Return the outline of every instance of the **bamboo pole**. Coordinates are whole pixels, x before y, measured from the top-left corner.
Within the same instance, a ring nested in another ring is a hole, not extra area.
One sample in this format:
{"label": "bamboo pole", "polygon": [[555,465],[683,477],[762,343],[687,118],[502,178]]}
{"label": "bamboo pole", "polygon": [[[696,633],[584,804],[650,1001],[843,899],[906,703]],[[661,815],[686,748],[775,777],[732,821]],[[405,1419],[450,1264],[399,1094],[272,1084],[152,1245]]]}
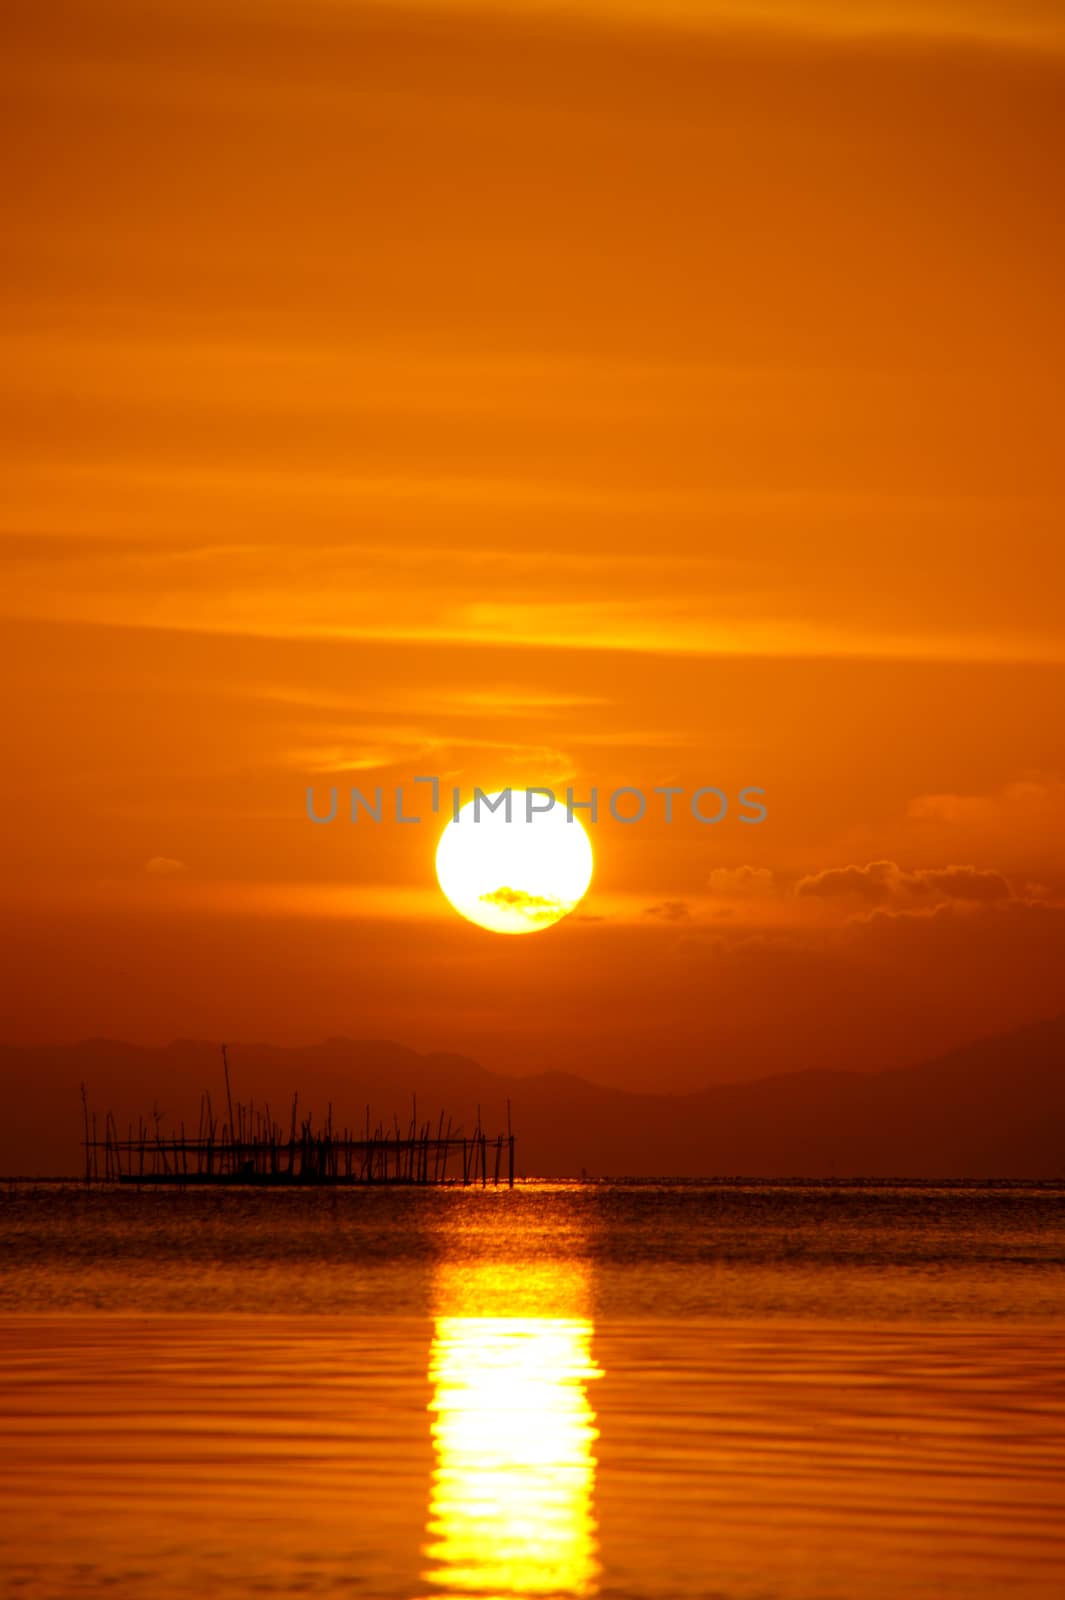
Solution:
{"label": "bamboo pole", "polygon": [[[88,1106],[87,1088],[81,1084],[86,1184],[101,1180],[108,1182],[284,1181],[331,1185],[381,1182],[419,1186],[447,1184],[451,1153],[461,1153],[463,1185],[475,1183],[500,1185],[506,1151],[506,1182],[514,1187],[516,1151],[510,1102],[507,1106],[507,1132],[489,1136],[481,1124],[480,1106],[475,1130],[468,1135],[440,1110],[435,1130],[429,1118],[404,1130],[393,1113],[392,1128],[372,1127],[367,1106],[363,1136],[347,1125],[337,1126],[331,1101],[325,1123],[316,1131],[310,1114],[297,1126],[298,1096],[294,1097],[288,1163],[283,1164],[283,1134],[268,1108],[233,1101],[230,1084],[227,1101],[237,1122],[216,1123],[209,1092],[201,1095],[195,1139],[182,1119],[164,1132],[164,1115],[155,1103],[152,1114],[154,1127],[141,1116],[135,1132],[131,1121],[123,1141],[113,1111],[106,1111],[101,1135],[96,1114]],[[494,1166],[489,1174],[488,1145],[494,1146]]]}
{"label": "bamboo pole", "polygon": [[228,1065],[227,1047],[224,1042],[221,1047],[224,1071],[229,1118],[230,1141],[232,1145],[234,1124],[232,1095],[231,1090],[231,1083]]}
{"label": "bamboo pole", "polygon": [[86,1167],[85,1177],[86,1187],[91,1183],[91,1159],[89,1117],[86,1084],[81,1082],[81,1096],[83,1108],[84,1124],[84,1140]]}

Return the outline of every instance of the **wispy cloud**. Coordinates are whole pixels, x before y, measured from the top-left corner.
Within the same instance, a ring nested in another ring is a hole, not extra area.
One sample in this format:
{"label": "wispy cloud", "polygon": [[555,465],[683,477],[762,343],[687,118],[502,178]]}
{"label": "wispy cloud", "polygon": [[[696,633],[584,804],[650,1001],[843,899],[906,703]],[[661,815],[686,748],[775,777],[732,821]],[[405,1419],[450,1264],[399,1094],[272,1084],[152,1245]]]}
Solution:
{"label": "wispy cloud", "polygon": [[479,896],[480,901],[521,915],[531,921],[553,921],[568,910],[568,906],[555,898],[541,896],[504,886]]}
{"label": "wispy cloud", "polygon": [[828,869],[801,879],[795,888],[798,897],[828,900],[850,900],[868,905],[880,906],[974,902],[985,903],[1009,900],[1013,893],[1010,883],[1001,873],[968,865],[953,865],[940,868],[903,869],[893,861],[878,861],[862,866],[853,865]]}
{"label": "wispy cloud", "polygon": [[909,804],[908,815],[914,821],[943,823],[962,827],[995,823],[1036,824],[1046,825],[1053,817],[1065,822],[1065,781],[1037,776],[1016,781],[992,791],[981,793],[940,792],[916,796]]}
{"label": "wispy cloud", "polygon": [[713,894],[726,898],[768,897],[776,893],[778,885],[773,870],[745,865],[734,869],[718,868],[712,871],[706,884]]}
{"label": "wispy cloud", "polygon": [[[860,0],[742,0],[510,0],[509,11],[543,20],[555,17],[572,21],[576,16],[601,23],[703,32],[847,39],[967,40],[1034,49],[1065,50],[1065,22],[1054,0]],[[456,0],[422,0],[435,11],[453,12]],[[473,8],[498,9],[498,0],[472,0]]]}
{"label": "wispy cloud", "polygon": [[645,907],[644,916],[653,918],[668,922],[678,922],[687,920],[691,914],[691,909],[687,902],[680,900],[666,900]]}
{"label": "wispy cloud", "polygon": [[841,601],[824,599],[821,617],[778,610],[746,582],[733,592],[717,573],[700,582],[663,560],[654,586],[627,572],[612,553],[603,552],[587,571],[600,598],[574,598],[558,572],[542,593],[529,595],[518,570],[522,560],[497,551],[489,568],[476,550],[424,560],[415,578],[401,561],[375,560],[360,548],[308,547],[286,551],[265,547],[211,546],[178,556],[137,551],[103,560],[98,554],[58,563],[20,554],[7,562],[4,614],[9,617],[263,639],[480,645],[671,656],[738,658],[836,658],[947,661],[1065,662],[1065,645],[1059,631],[922,626],[903,631],[884,621],[847,622],[835,614]]}
{"label": "wispy cloud", "polygon": [[184,875],[188,870],[187,864],[178,859],[160,856],[154,856],[146,862],[143,869],[146,875],[153,877],[174,877]]}

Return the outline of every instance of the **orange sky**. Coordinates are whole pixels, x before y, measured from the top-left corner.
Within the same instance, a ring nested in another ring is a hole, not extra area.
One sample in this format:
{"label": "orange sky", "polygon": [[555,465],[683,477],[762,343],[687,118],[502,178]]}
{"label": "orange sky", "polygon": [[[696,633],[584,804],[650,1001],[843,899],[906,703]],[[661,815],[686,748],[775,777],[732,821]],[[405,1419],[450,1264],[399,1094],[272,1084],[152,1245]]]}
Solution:
{"label": "orange sky", "polygon": [[[1057,0],[818,0],[363,5],[339,0],[166,0],[151,7],[102,1],[10,8],[3,90],[5,192],[16,197],[1,307],[5,978],[0,1033],[5,1039],[386,1036],[512,1068],[561,1065],[616,1083],[662,1087],[814,1064],[889,1065],[1060,1008],[1065,950],[1065,773],[1061,394],[1065,20]],[[429,771],[462,784],[764,786],[771,815],[762,828],[600,824],[595,881],[580,918],[528,939],[502,940],[459,922],[434,889],[432,829],[311,827],[303,810],[307,782],[394,786]]]}

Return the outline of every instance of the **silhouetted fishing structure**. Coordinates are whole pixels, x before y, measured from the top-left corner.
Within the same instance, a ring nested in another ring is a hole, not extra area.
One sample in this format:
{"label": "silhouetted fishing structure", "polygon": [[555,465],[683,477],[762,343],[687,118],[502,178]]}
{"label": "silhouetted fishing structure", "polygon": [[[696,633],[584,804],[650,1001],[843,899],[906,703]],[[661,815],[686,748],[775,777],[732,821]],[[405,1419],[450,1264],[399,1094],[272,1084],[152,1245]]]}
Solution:
{"label": "silhouetted fishing structure", "polygon": [[324,1125],[315,1130],[310,1114],[300,1119],[298,1092],[294,1095],[287,1133],[273,1117],[269,1105],[233,1103],[226,1046],[222,1047],[228,1117],[218,1121],[209,1092],[202,1094],[196,1137],[188,1135],[183,1121],[172,1131],[163,1131],[161,1113],[154,1109],[151,1124],[143,1116],[122,1135],[110,1110],[105,1114],[102,1136],[82,1083],[86,1183],[213,1185],[372,1185],[514,1184],[515,1141],[507,1102],[507,1131],[490,1137],[481,1127],[479,1107],[475,1129],[467,1135],[441,1112],[435,1134],[429,1122],[418,1123],[416,1095],[406,1131],[394,1115],[392,1129],[379,1123],[371,1129],[369,1106],[363,1132],[334,1127],[332,1103]]}

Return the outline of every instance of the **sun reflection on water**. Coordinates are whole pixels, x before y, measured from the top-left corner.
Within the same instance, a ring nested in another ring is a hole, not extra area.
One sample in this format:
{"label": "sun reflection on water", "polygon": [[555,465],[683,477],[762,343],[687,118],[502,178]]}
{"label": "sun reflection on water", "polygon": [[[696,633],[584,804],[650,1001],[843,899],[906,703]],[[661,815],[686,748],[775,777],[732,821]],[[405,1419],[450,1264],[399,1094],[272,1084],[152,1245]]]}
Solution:
{"label": "sun reflection on water", "polygon": [[492,1315],[492,1306],[506,1304],[511,1270],[487,1266],[444,1278],[440,1302],[448,1311],[436,1317],[430,1364],[435,1461],[426,1548],[428,1580],[439,1590],[495,1600],[513,1596],[594,1596],[599,1568],[594,1502],[596,1426],[587,1384],[601,1375],[591,1355],[593,1323],[574,1309],[584,1298],[582,1275],[550,1273],[532,1297],[528,1275],[523,1281],[522,1311],[533,1297],[543,1314]]}

